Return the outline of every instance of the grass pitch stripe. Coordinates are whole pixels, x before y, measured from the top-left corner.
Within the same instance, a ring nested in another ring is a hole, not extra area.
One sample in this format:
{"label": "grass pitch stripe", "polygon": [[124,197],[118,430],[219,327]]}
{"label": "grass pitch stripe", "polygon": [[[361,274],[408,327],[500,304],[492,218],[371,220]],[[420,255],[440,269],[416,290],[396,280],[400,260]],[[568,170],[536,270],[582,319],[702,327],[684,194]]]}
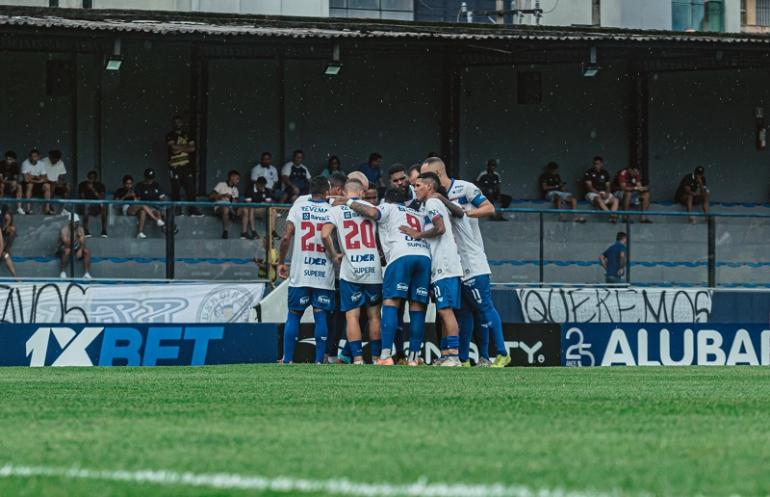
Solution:
{"label": "grass pitch stripe", "polygon": [[125,470],[95,470],[76,468],[7,465],[0,467],[0,478],[48,477],[70,479],[97,480],[178,486],[183,486],[291,493],[324,493],[334,495],[370,497],[620,497],[623,493],[589,492],[578,492],[562,490],[534,489],[524,486],[434,483],[430,483],[425,480],[403,485],[358,483],[343,479],[315,480],[281,477],[273,478],[222,473],[201,474],[160,470],[129,471]]}

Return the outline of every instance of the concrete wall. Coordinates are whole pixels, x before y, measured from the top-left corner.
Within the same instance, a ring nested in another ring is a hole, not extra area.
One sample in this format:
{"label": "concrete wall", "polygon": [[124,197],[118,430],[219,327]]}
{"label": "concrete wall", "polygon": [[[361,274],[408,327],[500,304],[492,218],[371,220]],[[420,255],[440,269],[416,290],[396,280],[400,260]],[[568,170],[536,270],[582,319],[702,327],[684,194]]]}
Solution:
{"label": "concrete wall", "polygon": [[574,192],[583,173],[590,166],[593,155],[602,155],[611,171],[620,168],[628,160],[628,84],[622,68],[606,65],[596,78],[584,78],[578,64],[525,68],[520,71],[537,70],[542,74],[542,103],[538,105],[517,105],[517,69],[510,67],[473,67],[462,73],[461,135],[460,142],[461,176],[474,179],[484,168],[488,158],[498,159],[505,191],[517,198],[537,198],[539,194],[538,178],[546,164],[553,160],[560,164],[562,177]]}
{"label": "concrete wall", "polygon": [[698,165],[704,165],[714,200],[729,201],[768,201],[770,180],[770,150],[756,151],[754,107],[764,106],[766,116],[770,106],[770,76],[766,71],[756,70],[726,71],[703,71],[695,73],[662,73],[650,78],[650,171],[654,197],[671,201],[679,178]]}

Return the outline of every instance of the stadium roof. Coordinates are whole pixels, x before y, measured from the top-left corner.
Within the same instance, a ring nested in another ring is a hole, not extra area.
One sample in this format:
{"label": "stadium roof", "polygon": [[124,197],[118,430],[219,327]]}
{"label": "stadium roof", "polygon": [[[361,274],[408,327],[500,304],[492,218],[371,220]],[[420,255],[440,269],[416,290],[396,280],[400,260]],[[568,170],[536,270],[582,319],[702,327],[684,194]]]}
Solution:
{"label": "stadium roof", "polygon": [[131,33],[168,36],[181,35],[200,35],[210,37],[257,37],[307,39],[386,39],[448,41],[568,42],[618,42],[643,45],[647,43],[728,45],[745,47],[770,45],[770,36],[759,34],[694,33],[590,27],[579,27],[429,23],[356,19],[288,17],[156,11],[35,8],[21,7],[0,7],[0,32],[10,29],[64,31],[80,33],[95,32]]}

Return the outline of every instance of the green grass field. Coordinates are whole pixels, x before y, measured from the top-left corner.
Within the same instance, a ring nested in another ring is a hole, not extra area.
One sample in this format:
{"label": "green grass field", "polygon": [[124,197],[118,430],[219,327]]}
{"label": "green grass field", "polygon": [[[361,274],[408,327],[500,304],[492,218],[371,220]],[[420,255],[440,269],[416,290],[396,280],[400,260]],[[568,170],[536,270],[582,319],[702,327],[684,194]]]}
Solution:
{"label": "green grass field", "polygon": [[[403,486],[425,477],[427,482],[520,485],[553,497],[560,488],[578,497],[605,495],[694,497],[765,496],[770,486],[770,370],[758,368],[715,368],[509,369],[505,370],[473,369],[271,366],[182,368],[3,369],[0,373],[0,496],[44,496],[298,495],[297,489],[287,493],[201,486],[47,476],[3,475],[2,467],[85,468],[91,470],[165,470],[324,480],[344,478],[354,482]],[[301,495],[326,495],[313,491]]]}

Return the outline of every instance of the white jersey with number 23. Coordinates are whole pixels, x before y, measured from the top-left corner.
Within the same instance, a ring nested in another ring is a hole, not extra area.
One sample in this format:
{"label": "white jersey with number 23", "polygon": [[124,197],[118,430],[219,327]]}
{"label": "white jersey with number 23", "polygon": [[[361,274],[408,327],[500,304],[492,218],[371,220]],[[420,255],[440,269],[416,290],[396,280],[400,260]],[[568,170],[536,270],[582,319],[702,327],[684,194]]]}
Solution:
{"label": "white jersey with number 23", "polygon": [[305,287],[321,289],[334,289],[335,272],[332,262],[328,257],[323,244],[321,234],[323,226],[328,221],[328,212],[331,207],[325,200],[315,200],[308,198],[294,202],[288,214],[286,222],[291,222],[295,228],[290,270],[289,287]]}

